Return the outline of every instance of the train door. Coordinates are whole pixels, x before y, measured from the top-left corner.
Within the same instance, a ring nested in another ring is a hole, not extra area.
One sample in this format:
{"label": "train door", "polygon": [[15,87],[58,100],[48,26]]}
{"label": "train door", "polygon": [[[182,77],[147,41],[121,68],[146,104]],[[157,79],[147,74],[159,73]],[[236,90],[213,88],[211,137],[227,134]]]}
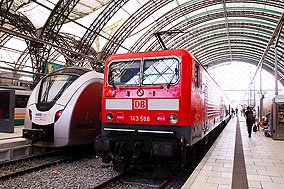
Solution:
{"label": "train door", "polygon": [[15,92],[14,90],[2,89],[4,90],[0,90],[0,132],[9,133],[13,133],[14,131],[14,112],[15,102],[14,95],[15,97]]}
{"label": "train door", "polygon": [[204,134],[208,129],[208,88],[204,83],[203,88],[204,86],[204,92],[203,90],[204,96],[204,121],[203,128]]}

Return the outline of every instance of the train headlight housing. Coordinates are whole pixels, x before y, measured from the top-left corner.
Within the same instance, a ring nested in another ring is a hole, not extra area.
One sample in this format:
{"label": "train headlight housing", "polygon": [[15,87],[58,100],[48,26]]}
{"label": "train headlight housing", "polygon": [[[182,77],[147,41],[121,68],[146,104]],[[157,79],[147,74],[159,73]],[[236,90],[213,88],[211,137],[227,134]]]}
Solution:
{"label": "train headlight housing", "polygon": [[165,115],[163,114],[158,114],[156,117],[156,119],[157,123],[161,124],[165,123],[166,119]]}
{"label": "train headlight housing", "polygon": [[32,112],[29,108],[29,115],[31,121],[32,119]]}
{"label": "train headlight housing", "polygon": [[176,124],[178,122],[178,118],[177,115],[173,114],[172,113],[169,117],[169,122],[172,124]]}
{"label": "train headlight housing", "polygon": [[106,119],[108,122],[112,122],[114,118],[113,114],[111,113],[107,113],[106,115]]}
{"label": "train headlight housing", "polygon": [[122,123],[125,119],[125,117],[123,113],[118,113],[116,116],[116,118],[117,122]]}
{"label": "train headlight housing", "polygon": [[63,110],[59,110],[61,111],[57,111],[55,115],[55,122],[60,118],[63,112]]}

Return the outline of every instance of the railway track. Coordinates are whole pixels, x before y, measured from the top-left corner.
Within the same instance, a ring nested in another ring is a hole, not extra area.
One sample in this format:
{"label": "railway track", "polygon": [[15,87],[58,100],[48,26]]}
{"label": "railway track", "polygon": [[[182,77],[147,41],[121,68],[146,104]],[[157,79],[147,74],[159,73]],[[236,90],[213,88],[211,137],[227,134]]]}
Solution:
{"label": "railway track", "polygon": [[69,156],[70,157],[59,156],[60,151],[55,151],[43,154],[15,160],[0,163],[0,180],[4,180],[35,171],[55,165],[61,163],[68,161],[74,158],[75,157]]}
{"label": "railway track", "polygon": [[135,175],[128,173],[122,173],[106,181],[95,187],[94,188],[94,189],[111,188],[127,188],[131,187],[142,188],[147,188],[164,189],[171,181],[172,183],[172,178],[163,178],[157,179],[146,176],[140,175]]}

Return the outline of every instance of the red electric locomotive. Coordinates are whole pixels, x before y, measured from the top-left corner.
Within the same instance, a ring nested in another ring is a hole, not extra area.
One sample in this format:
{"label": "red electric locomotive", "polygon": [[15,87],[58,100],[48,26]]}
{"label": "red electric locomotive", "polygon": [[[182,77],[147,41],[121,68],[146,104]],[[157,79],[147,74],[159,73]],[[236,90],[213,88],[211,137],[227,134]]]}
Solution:
{"label": "red electric locomotive", "polygon": [[187,152],[190,147],[202,139],[218,125],[225,122],[228,118],[228,111],[225,106],[225,98],[220,88],[200,63],[190,54],[185,50],[167,50],[163,51],[139,53],[113,55],[106,61],[102,99],[102,111],[101,115],[102,125],[102,135],[95,140],[95,147],[104,162],[108,162],[113,161],[114,169],[121,172],[130,167],[136,166],[138,169],[149,164],[155,167],[161,167],[163,162],[175,162],[182,166],[186,164],[187,156],[191,156]]}

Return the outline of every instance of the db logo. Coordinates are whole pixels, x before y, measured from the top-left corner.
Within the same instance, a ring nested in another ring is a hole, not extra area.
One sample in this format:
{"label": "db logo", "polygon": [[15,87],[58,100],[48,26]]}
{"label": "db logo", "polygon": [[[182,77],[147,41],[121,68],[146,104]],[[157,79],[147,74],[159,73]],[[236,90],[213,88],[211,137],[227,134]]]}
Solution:
{"label": "db logo", "polygon": [[147,105],[146,107],[147,103],[146,105],[146,100],[134,100],[134,109],[146,109]]}

